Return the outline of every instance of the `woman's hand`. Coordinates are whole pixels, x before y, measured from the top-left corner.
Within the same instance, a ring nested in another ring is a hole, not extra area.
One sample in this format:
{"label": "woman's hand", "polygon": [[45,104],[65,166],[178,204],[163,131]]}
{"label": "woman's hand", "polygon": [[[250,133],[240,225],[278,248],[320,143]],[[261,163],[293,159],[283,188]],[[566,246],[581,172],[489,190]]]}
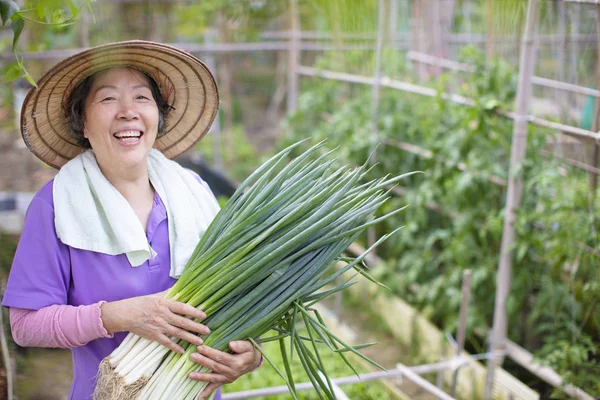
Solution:
{"label": "woman's hand", "polygon": [[164,298],[165,292],[155,294],[131,298],[113,302],[103,303],[101,307],[101,316],[104,327],[110,333],[127,331],[149,340],[155,341],[182,355],[185,351],[170,338],[176,337],[200,346],[203,342],[200,337],[193,333],[206,334],[211,331],[205,326],[190,319],[195,318],[201,320],[206,318],[206,314],[202,311],[184,303]]}
{"label": "woman's hand", "polygon": [[212,392],[222,385],[227,383],[231,383],[241,376],[256,369],[260,365],[262,358],[261,354],[250,341],[231,341],[229,347],[233,354],[223,352],[204,345],[198,347],[198,352],[190,355],[191,360],[202,366],[211,369],[212,373],[191,372],[190,377],[192,379],[209,383],[203,391],[198,397],[200,399],[208,398]]}

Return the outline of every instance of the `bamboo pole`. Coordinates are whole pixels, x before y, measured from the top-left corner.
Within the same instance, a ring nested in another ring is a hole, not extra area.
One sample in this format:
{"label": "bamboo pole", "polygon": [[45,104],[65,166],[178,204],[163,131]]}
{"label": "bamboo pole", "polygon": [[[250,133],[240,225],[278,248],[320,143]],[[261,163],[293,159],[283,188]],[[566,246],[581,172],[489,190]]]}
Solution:
{"label": "bamboo pole", "polygon": [[[535,125],[549,128],[577,138],[581,140],[596,142],[600,142],[600,134],[584,129],[550,121],[537,117],[531,115],[518,117],[516,113],[499,110],[495,110],[499,114],[515,120],[520,119],[526,120]],[[388,87],[412,93],[433,97],[439,96],[446,100],[449,100],[458,104],[473,106],[474,100],[458,95],[444,92],[440,93],[435,89],[422,86],[411,83],[390,79],[384,76],[380,81],[381,86]],[[372,77],[322,70],[310,67],[302,66],[298,66],[298,73],[302,75],[312,76],[335,80],[372,85],[374,81]]]}
{"label": "bamboo pole", "polygon": [[298,79],[297,68],[300,62],[299,32],[300,30],[297,0],[289,0],[290,9],[289,13],[291,34],[289,44],[288,58],[289,62],[288,69],[288,97],[287,108],[288,114],[293,113],[296,109],[297,105],[298,87]]}
{"label": "bamboo pole", "polygon": [[[425,13],[428,11],[424,4],[425,0],[413,0],[412,3],[411,27],[412,33],[411,48],[417,51],[426,52],[427,48],[425,44],[425,39],[423,31],[423,27],[425,24]],[[418,63],[416,66],[418,77],[421,82],[425,80],[427,76],[427,72],[423,65]]]}
{"label": "bamboo pole", "polygon": [[[598,39],[596,49],[597,54],[596,61],[596,89],[600,89],[600,7],[596,7],[596,17],[597,21],[596,28],[596,34],[598,35]],[[589,184],[590,188],[589,199],[589,205],[590,211],[594,209],[595,200],[596,196],[598,175],[593,172],[589,172]],[[594,98],[594,104],[592,118],[591,130],[595,132],[599,130],[600,99]],[[593,144],[591,166],[595,168],[598,167],[598,163],[600,148],[599,144],[597,142]]]}
{"label": "bamboo pole", "polygon": [[90,35],[89,31],[90,21],[90,16],[88,10],[82,7],[81,12],[81,19],[79,27],[79,44],[82,48],[86,48],[90,47]]}
{"label": "bamboo pole", "polygon": [[522,366],[535,375],[551,385],[560,389],[568,395],[580,400],[594,400],[594,398],[579,388],[572,385],[564,385],[562,377],[549,367],[541,365],[534,360],[533,355],[523,348],[507,339],[506,344],[507,357],[509,357],[518,364]]}
{"label": "bamboo pole", "polygon": [[404,377],[408,378],[411,381],[427,391],[439,399],[444,400],[453,400],[454,398],[444,392],[440,389],[412,371],[408,368],[401,364],[397,364],[397,369],[401,370]]}
{"label": "bamboo pole", "polygon": [[[569,27],[570,51],[569,57],[570,61],[569,66],[569,81],[572,82],[577,83],[577,61],[578,57],[579,43],[572,39],[577,35],[579,35],[580,16],[579,11],[579,7],[573,7],[570,3],[566,9],[568,15],[569,23]],[[570,103],[573,101],[570,99]]]}
{"label": "bamboo pole", "polygon": [[545,150],[541,150],[540,153],[544,156],[550,157],[554,157],[566,164],[573,166],[588,172],[593,173],[597,175],[600,174],[600,168],[593,167],[583,162],[577,160],[562,156],[558,156],[554,153]]}
{"label": "bamboo pole", "polygon": [[494,9],[493,0],[486,0],[485,4],[486,16],[486,36],[485,51],[487,59],[492,59],[495,55],[495,42],[494,38],[496,23],[496,17],[494,14]]}
{"label": "bamboo pole", "polygon": [[496,291],[494,317],[492,330],[490,352],[492,356],[489,361],[484,395],[485,399],[492,399],[495,368],[502,365],[503,357],[495,355],[503,350],[507,334],[506,299],[509,294],[513,253],[512,249],[515,238],[515,229],[516,211],[521,205],[523,177],[521,168],[524,160],[526,147],[529,109],[532,86],[531,82],[535,61],[535,49],[534,36],[537,29],[540,7],[540,0],[529,0],[520,59],[520,69],[516,100],[516,116],[513,133],[505,215],[500,255],[499,267],[496,282]]}
{"label": "bamboo pole", "polygon": [[[396,368],[385,371],[370,372],[351,376],[336,378],[332,378],[331,382],[337,385],[343,385],[368,382],[369,381],[385,379],[392,379],[410,375],[412,377],[448,369],[455,368],[471,361],[463,355],[457,359],[453,359],[437,363],[417,365],[408,367],[403,365],[398,365]],[[289,394],[289,388],[285,385],[281,386],[271,387],[222,394],[222,400],[236,400],[268,396],[278,394]],[[297,391],[305,391],[314,389],[312,383],[308,382],[302,382],[295,385]]]}
{"label": "bamboo pole", "polygon": [[579,3],[596,4],[600,4],[600,0],[563,0],[564,2],[571,3]]}
{"label": "bamboo pole", "polygon": [[9,351],[5,331],[4,322],[4,318],[3,309],[0,309],[0,346],[2,351],[2,355],[3,363],[5,368],[7,384],[6,391],[7,389],[7,400],[13,400],[13,384],[14,378],[12,361],[9,355]]}
{"label": "bamboo pole", "polygon": [[[270,51],[289,51],[290,46],[288,41],[268,41],[266,42],[243,42],[204,44],[186,43],[170,43],[169,45],[191,53],[220,53],[243,52]],[[371,44],[353,44],[347,45],[325,44],[317,42],[299,42],[298,46],[300,51],[313,51],[317,52],[330,51],[350,51],[354,50],[375,51],[377,47]],[[71,49],[58,49],[35,52],[22,52],[23,60],[60,60],[74,55],[86,49],[87,48],[75,48]],[[10,61],[14,61],[15,57],[12,52],[0,53],[0,60]]]}
{"label": "bamboo pole", "polygon": [[[231,53],[225,53],[219,56],[216,71],[217,81],[219,86],[220,102],[220,112],[222,117],[221,124],[221,134],[223,161],[225,165],[230,165],[234,162],[233,145],[233,82],[234,76],[232,72],[232,67],[233,61]],[[217,12],[215,24],[216,26],[216,35],[218,42],[229,43],[230,39],[229,19],[224,8],[220,8]]]}
{"label": "bamboo pole", "polygon": [[[559,0],[556,4],[558,17],[558,34],[560,39],[557,43],[557,49],[558,77],[560,82],[564,82],[566,78],[565,71],[566,38],[566,16],[565,3]],[[564,123],[568,123],[569,111],[569,103],[567,97],[557,93],[560,110],[560,121]]]}
{"label": "bamboo pole", "polygon": [[[210,128],[209,134],[213,136],[213,163],[215,168],[222,171],[224,168],[222,152],[222,141],[220,117],[221,117],[221,111],[217,111],[217,115],[213,123]],[[203,58],[210,71],[217,71],[217,65],[216,60],[213,54],[210,54]],[[204,39],[205,43],[210,44],[214,42],[215,38],[215,33],[213,29],[207,29],[204,33]]]}
{"label": "bamboo pole", "polygon": [[[373,163],[377,163],[377,157],[376,148],[379,136],[378,131],[380,92],[381,69],[385,24],[385,0],[378,0],[377,39],[377,47],[375,60],[374,83],[372,86],[372,134],[371,132],[372,142],[371,151],[373,152],[371,159]],[[370,246],[376,241],[376,235],[375,230],[372,226],[367,231],[367,239]]]}
{"label": "bamboo pole", "polygon": [[[476,70],[475,66],[467,63],[463,63],[448,59],[436,57],[428,54],[412,51],[410,51],[406,54],[408,59],[432,65],[438,65],[444,68],[456,71],[474,73]],[[564,82],[560,80],[555,80],[536,76],[532,76],[532,83],[540,86],[587,95],[596,97],[600,97],[600,90],[572,84]]]}
{"label": "bamboo pole", "polygon": [[372,118],[373,142],[377,143],[378,133],[379,107],[380,97],[380,90],[382,73],[381,69],[384,33],[385,21],[385,0],[378,0],[378,18],[377,23],[378,27],[375,63],[374,78],[372,88]]}
{"label": "bamboo pole", "polygon": [[[426,159],[430,159],[433,158],[433,153],[431,150],[422,148],[418,146],[393,139],[384,139],[383,142],[385,144],[420,156]],[[507,184],[506,180],[499,177],[494,176],[486,177],[488,181],[497,185],[505,187]],[[468,171],[469,169],[467,165],[460,161],[457,165],[457,169],[464,171]],[[481,171],[475,170],[470,172],[477,175]]]}
{"label": "bamboo pole", "polygon": [[389,5],[389,22],[387,34],[387,40],[394,45],[399,36],[398,31],[398,0],[390,0]]}
{"label": "bamboo pole", "polygon": [[[471,278],[472,272],[469,268],[463,271],[462,292],[462,296],[459,314],[459,323],[457,331],[457,340],[456,338],[457,345],[455,350],[455,356],[460,356],[463,352],[465,343],[467,327],[467,320],[469,307],[471,283]],[[458,380],[459,369],[455,369],[454,373],[451,394],[454,398],[456,396],[456,392]]]}

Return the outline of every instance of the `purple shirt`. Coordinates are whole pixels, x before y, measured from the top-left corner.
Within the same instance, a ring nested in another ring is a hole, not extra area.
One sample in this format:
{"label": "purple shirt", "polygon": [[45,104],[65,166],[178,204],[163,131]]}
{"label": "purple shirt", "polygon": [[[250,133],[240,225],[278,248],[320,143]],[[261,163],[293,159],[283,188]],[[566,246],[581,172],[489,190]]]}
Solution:
{"label": "purple shirt", "polygon": [[[170,255],[166,209],[159,195],[155,194],[152,210],[149,216],[146,234],[148,241],[157,253],[156,257],[137,267],[132,268],[125,254],[115,256],[73,248],[62,243],[57,237],[54,224],[54,209],[52,191],[53,179],[36,194],[27,211],[21,236],[12,266],[3,300],[3,306],[35,310],[55,304],[76,306],[93,304],[102,300],[113,301],[160,292],[172,286],[176,280],[170,277]],[[74,378],[69,395],[70,400],[90,399],[94,389],[99,363],[121,343],[127,333],[116,333],[113,338],[103,338],[92,341],[81,347],[72,348]],[[214,399],[220,400],[220,392]]]}

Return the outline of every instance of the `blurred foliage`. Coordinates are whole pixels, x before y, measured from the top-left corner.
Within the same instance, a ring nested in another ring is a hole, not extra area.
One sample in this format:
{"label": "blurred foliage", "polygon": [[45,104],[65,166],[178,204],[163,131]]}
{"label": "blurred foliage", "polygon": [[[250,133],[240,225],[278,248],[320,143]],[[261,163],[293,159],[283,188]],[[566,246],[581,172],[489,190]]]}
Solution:
{"label": "blurred foliage", "polygon": [[[234,382],[223,387],[223,392],[228,393],[284,385],[284,381],[266,361],[263,366],[253,373],[245,375]],[[366,382],[362,384],[344,385],[342,389],[348,397],[354,400],[368,400],[375,399],[382,400],[395,399],[393,395],[389,393],[381,383]],[[353,371],[344,363],[338,355],[325,348],[320,353],[323,363],[327,366],[328,376],[334,378],[354,375]],[[284,369],[278,341],[265,343],[263,347],[268,357],[282,372]],[[296,382],[308,382],[309,380],[297,356],[290,363],[293,376]],[[298,399],[303,400],[316,400],[320,397],[313,391],[298,392]],[[282,394],[255,398],[259,400],[286,400],[290,398],[290,394]],[[356,370],[360,373],[369,371],[354,363]],[[350,360],[354,362],[357,357],[350,355]],[[286,339],[286,346],[290,345],[289,340]],[[277,333],[272,333],[273,337]],[[264,337],[272,336],[269,334]]]}
{"label": "blurred foliage", "polygon": [[332,0],[307,0],[303,2],[300,0],[302,8],[301,13],[306,17],[302,20],[303,29],[307,30],[314,29],[318,29],[338,35],[341,33],[372,33],[377,31],[378,1]]}
{"label": "blurred foliage", "polygon": [[230,1],[226,0],[205,0],[200,2],[176,4],[175,17],[178,22],[174,27],[176,36],[184,41],[201,42],[205,39],[205,30],[213,27],[221,20],[227,22],[230,39],[238,42],[255,41],[259,39],[259,34],[275,19],[282,15],[287,8],[287,1],[249,0]]}
{"label": "blurred foliage", "polygon": [[[304,80],[297,112],[287,120],[288,135],[282,146],[310,135],[312,144],[326,138],[328,147],[339,146],[340,163],[357,165],[364,163],[376,142],[392,141],[405,142],[431,151],[431,157],[422,157],[383,143],[377,147],[376,162],[371,177],[422,170],[426,175],[413,177],[401,188],[406,194],[393,198],[380,212],[390,211],[409,203],[410,207],[402,216],[376,229],[379,235],[403,224],[405,228],[381,246],[378,254],[385,259],[385,265],[375,270],[374,275],[447,331],[456,331],[463,269],[472,269],[472,298],[468,324],[471,343],[480,342],[473,331],[487,331],[491,325],[494,307],[495,282],[503,225],[506,188],[490,182],[490,178],[507,180],[513,123],[495,112],[496,108],[510,109],[515,97],[516,74],[511,66],[501,61],[491,62],[472,48],[464,51],[460,58],[476,66],[476,73],[457,87],[458,93],[475,100],[474,107],[455,105],[439,97],[429,98],[387,89],[382,90],[376,135],[373,131],[371,88],[320,79]],[[597,208],[589,210],[587,174],[579,170],[566,168],[556,159],[544,157],[540,153],[552,138],[553,132],[532,126],[529,131],[526,161],[519,168],[525,174],[523,203],[517,214],[511,294],[507,300],[510,337],[538,354],[540,360],[552,366],[570,382],[595,395],[600,394],[598,386],[600,345],[600,291],[597,246],[599,242]],[[430,84],[443,91],[450,81],[462,81],[446,74]],[[323,68],[337,61],[324,58],[318,64]],[[407,74],[401,64],[396,74]],[[441,210],[427,208],[435,203]]]}
{"label": "blurred foliage", "polygon": [[10,270],[16,249],[17,248],[18,238],[12,235],[0,232],[0,273],[3,279],[7,277]]}
{"label": "blurred foliage", "polygon": [[[94,0],[69,0],[65,1],[57,0],[48,0],[26,1],[23,9],[15,2],[11,0],[0,0],[0,18],[4,27],[9,21],[13,32],[12,49],[15,56],[15,62],[9,65],[4,69],[3,74],[4,81],[7,82],[22,77],[28,80],[30,84],[36,86],[36,83],[25,67],[22,56],[17,47],[20,38],[26,23],[32,23],[50,26],[58,30],[73,24],[84,7],[91,12],[93,7],[91,5]],[[48,40],[57,40],[54,35]]]}
{"label": "blurred foliage", "polygon": [[[223,158],[222,162],[225,174],[232,179],[240,183],[253,172],[256,167],[260,165],[260,159],[255,148],[246,136],[243,126],[239,125],[235,125],[231,133],[231,147],[226,147],[224,133],[220,133],[220,141],[221,145],[219,151]],[[215,156],[216,152],[215,145],[215,133],[211,132],[204,137],[200,143],[196,146],[196,150],[204,157],[207,163],[214,166],[216,163]]]}

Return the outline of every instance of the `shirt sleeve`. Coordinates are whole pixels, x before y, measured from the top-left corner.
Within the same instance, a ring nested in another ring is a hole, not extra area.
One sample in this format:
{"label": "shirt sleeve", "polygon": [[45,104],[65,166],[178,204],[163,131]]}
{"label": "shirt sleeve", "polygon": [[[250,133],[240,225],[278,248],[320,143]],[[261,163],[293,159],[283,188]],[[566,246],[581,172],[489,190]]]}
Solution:
{"label": "shirt sleeve", "polygon": [[101,308],[102,302],[86,306],[53,305],[36,310],[10,308],[10,321],[13,338],[18,345],[25,347],[39,347],[70,348],[82,346],[95,339],[112,337],[103,326],[101,318]]}
{"label": "shirt sleeve", "polygon": [[[51,202],[52,185],[48,185],[39,192],[45,191],[46,196],[37,194],[32,201],[26,213],[22,232],[12,265],[3,299],[3,306],[34,310],[55,304],[67,304],[70,281],[70,257],[68,247],[61,242],[57,237],[54,225],[54,208]],[[44,198],[49,196],[50,201]]]}

